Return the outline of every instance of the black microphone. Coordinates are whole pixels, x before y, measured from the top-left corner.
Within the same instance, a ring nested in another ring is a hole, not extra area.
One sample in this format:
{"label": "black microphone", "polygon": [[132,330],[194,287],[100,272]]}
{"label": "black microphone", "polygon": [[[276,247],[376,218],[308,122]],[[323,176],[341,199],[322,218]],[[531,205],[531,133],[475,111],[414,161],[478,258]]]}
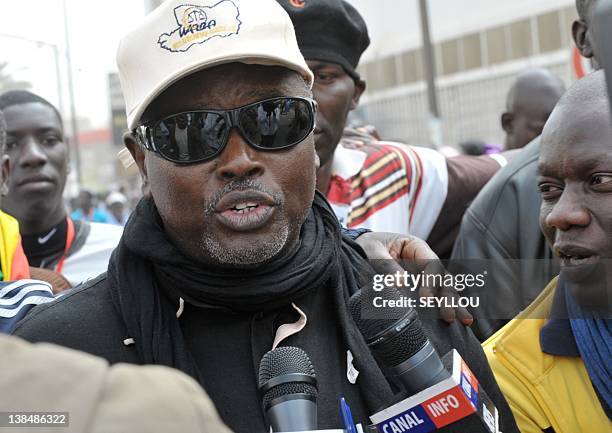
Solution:
{"label": "black microphone", "polygon": [[419,392],[449,377],[450,373],[445,369],[439,356],[425,334],[417,313],[414,309],[408,307],[405,314],[399,319],[390,316],[389,308],[382,308],[376,312],[383,316],[375,319],[362,319],[362,291],[358,291],[349,299],[349,306],[351,314],[372,352],[383,368],[383,372],[388,379],[401,388],[412,394]]}
{"label": "black microphone", "polygon": [[259,375],[259,389],[266,418],[272,428],[273,432],[295,432],[316,430],[317,424],[317,382],[314,368],[307,354],[301,348],[287,346],[277,348],[266,353],[260,362]]}
{"label": "black microphone", "polygon": [[[350,298],[349,303],[350,312],[374,356],[380,364],[386,378],[407,391],[408,397],[371,416],[372,421],[380,432],[407,432],[418,426],[418,431],[427,432],[449,427],[443,431],[461,431],[497,433],[499,424],[497,409],[456,350],[452,350],[441,360],[425,333],[416,311],[408,307],[399,319],[393,315],[392,308],[377,308],[377,318],[365,320],[362,316],[362,303],[365,302],[361,290]],[[397,291],[387,290],[388,300],[395,301],[400,300],[400,295]]]}

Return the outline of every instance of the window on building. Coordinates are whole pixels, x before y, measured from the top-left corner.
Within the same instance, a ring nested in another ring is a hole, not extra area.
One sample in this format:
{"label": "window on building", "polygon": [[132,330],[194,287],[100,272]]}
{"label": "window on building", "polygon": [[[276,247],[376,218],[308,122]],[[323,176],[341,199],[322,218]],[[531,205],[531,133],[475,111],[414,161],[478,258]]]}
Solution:
{"label": "window on building", "polygon": [[396,60],[396,56],[390,56],[380,60],[379,71],[380,76],[381,80],[381,86],[384,88],[389,88],[397,86],[399,83],[397,72]]}
{"label": "window on building", "polygon": [[482,66],[482,61],[481,44],[480,33],[477,33],[465,36],[460,40],[462,56],[462,64],[464,70],[476,69]]}
{"label": "window on building", "polygon": [[509,28],[510,32],[511,52],[511,59],[519,59],[527,57],[533,54],[533,37],[530,19],[525,19],[520,21],[512,23]]}
{"label": "window on building", "polygon": [[562,40],[560,24],[561,25],[560,15],[558,11],[553,12],[538,16],[537,20],[539,35],[540,52],[544,53],[561,49],[563,44]]}
{"label": "window on building", "polygon": [[401,82],[407,84],[417,82],[423,79],[423,73],[422,52],[420,48],[416,50],[409,51],[401,54],[399,60],[401,64],[402,73]]}
{"label": "window on building", "polygon": [[504,26],[499,26],[486,31],[488,64],[492,65],[504,62],[508,59],[507,53],[505,31]]}
{"label": "window on building", "polygon": [[460,68],[459,64],[458,49],[458,39],[453,39],[448,41],[442,42],[440,45],[442,60],[442,69],[441,74],[447,75],[459,72]]}

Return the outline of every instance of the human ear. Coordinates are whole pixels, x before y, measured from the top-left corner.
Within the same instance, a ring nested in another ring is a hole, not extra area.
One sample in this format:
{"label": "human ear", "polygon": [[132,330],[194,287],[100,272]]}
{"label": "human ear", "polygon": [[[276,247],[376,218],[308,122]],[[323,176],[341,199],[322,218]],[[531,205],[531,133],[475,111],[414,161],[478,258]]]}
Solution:
{"label": "human ear", "polygon": [[360,80],[355,80],[355,88],[351,103],[351,105],[350,109],[353,110],[357,108],[358,107],[360,98],[366,88],[366,83],[364,80],[358,79]]}
{"label": "human ear", "polygon": [[572,34],[574,41],[576,45],[583,57],[588,58],[593,57],[594,53],[590,38],[588,36],[589,30],[588,26],[585,21],[581,20],[575,20],[572,25]]}
{"label": "human ear", "polygon": [[9,156],[5,154],[6,155],[2,155],[0,162],[1,166],[0,167],[0,193],[3,197],[8,194],[8,184],[10,173],[10,161]]}
{"label": "human ear", "polygon": [[501,119],[501,125],[503,129],[507,134],[511,134],[513,132],[513,128],[514,114],[512,113],[506,112],[502,114]]}
{"label": "human ear", "polygon": [[146,196],[149,190],[148,185],[148,177],[147,170],[145,162],[145,155],[141,144],[140,143],[140,138],[135,134],[131,132],[126,132],[123,137],[124,141],[124,144],[129,151],[140,172],[143,185],[143,192]]}

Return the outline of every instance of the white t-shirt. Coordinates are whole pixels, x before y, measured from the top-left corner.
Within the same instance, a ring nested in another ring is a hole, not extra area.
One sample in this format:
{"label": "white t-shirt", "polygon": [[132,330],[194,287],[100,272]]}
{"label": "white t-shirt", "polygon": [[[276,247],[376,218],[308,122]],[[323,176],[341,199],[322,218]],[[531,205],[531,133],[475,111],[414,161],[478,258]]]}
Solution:
{"label": "white t-shirt", "polygon": [[410,234],[425,239],[429,236],[446,199],[448,187],[448,172],[445,157],[438,152],[430,149],[393,142],[376,142],[358,149],[345,148],[341,143],[336,149],[334,156],[330,186],[327,197],[340,222],[349,228],[366,228],[374,231]]}
{"label": "white t-shirt", "polygon": [[109,259],[112,252],[118,244],[123,232],[123,227],[115,225],[99,223],[88,223],[90,226],[90,232],[83,246],[75,253],[67,257],[63,265],[62,274],[73,286],[107,271]]}

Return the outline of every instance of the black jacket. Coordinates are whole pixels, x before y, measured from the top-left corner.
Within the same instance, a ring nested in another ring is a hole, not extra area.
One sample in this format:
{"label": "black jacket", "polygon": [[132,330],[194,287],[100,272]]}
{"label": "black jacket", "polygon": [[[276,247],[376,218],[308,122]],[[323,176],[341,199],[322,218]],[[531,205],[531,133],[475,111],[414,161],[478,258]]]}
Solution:
{"label": "black jacket", "polygon": [[[134,346],[127,345],[124,341],[128,337],[125,326],[110,298],[107,280],[105,274],[86,283],[53,302],[36,307],[15,329],[14,334],[32,342],[49,342],[87,352],[104,358],[113,363],[123,362],[141,364]],[[509,408],[497,385],[478,341],[470,330],[457,322],[449,325],[438,319],[436,309],[429,308],[419,311],[424,327],[433,344],[440,354],[445,354],[453,348],[458,350],[491,398],[500,412],[500,428],[506,433],[518,431]],[[225,338],[220,334],[219,339]]]}
{"label": "black jacket", "polygon": [[490,259],[494,261],[491,265],[496,271],[490,273],[487,279],[486,289],[494,292],[496,305],[503,304],[505,317],[482,310],[475,312],[476,320],[475,332],[483,341],[533,301],[553,277],[558,274],[559,268],[545,239],[540,230],[539,219],[541,199],[537,186],[537,168],[540,144],[540,139],[538,138],[523,149],[511,162],[493,177],[472,203],[463,217],[461,228],[452,253],[451,260],[475,259]]}

